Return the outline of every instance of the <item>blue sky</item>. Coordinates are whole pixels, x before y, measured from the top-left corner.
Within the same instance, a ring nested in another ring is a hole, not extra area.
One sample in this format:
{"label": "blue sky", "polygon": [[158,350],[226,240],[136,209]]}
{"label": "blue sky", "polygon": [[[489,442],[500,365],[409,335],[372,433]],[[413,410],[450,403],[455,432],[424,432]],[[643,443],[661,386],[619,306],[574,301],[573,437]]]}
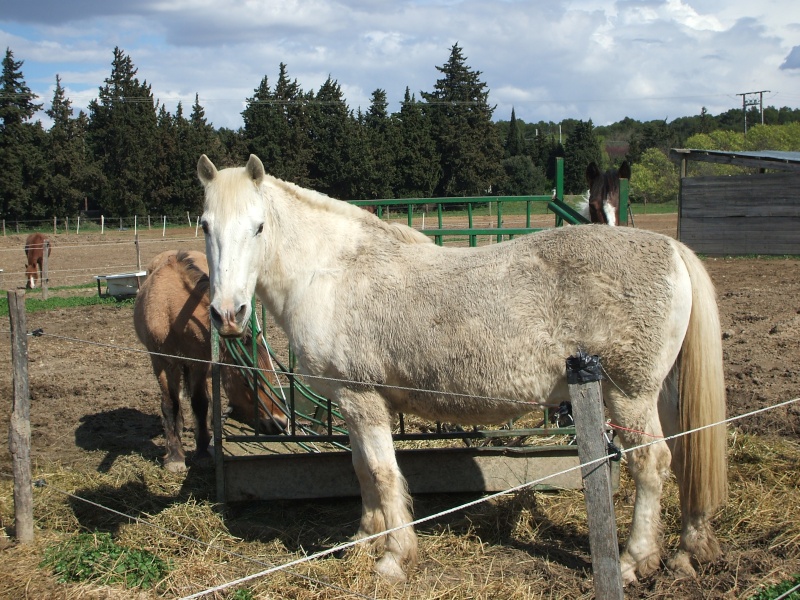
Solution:
{"label": "blue sky", "polygon": [[396,110],[407,86],[418,99],[420,91],[431,91],[454,43],[460,44],[467,63],[488,86],[495,119],[508,119],[513,105],[517,117],[529,122],[576,118],[604,125],[629,117],[643,121],[699,114],[703,106],[714,115],[742,105],[740,93],[764,90],[765,105],[800,107],[800,3],[796,0],[555,0],[353,0],[9,0],[0,12],[0,43],[22,61],[25,81],[46,105],[51,100],[57,73],[75,108],[84,110],[110,73],[114,46],[126,52],[138,69],[138,78],[151,84],[154,95],[172,112],[181,100],[188,114],[196,93],[214,126],[239,128],[244,104],[265,75],[274,86],[281,61],[304,90],[317,90],[329,75],[340,84],[351,109],[366,109],[374,89],[385,89],[392,110]]}

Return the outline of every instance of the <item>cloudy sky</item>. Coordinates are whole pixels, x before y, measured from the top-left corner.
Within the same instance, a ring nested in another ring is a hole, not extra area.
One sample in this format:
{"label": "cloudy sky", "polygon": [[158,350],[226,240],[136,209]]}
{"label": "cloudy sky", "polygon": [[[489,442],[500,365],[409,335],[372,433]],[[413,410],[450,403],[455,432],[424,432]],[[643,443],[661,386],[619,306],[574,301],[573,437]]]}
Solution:
{"label": "cloudy sky", "polygon": [[742,105],[741,93],[765,90],[764,105],[800,107],[800,2],[794,0],[192,0],[7,0],[0,11],[0,42],[20,60],[27,85],[49,104],[58,73],[75,109],[86,107],[110,73],[114,46],[123,49],[138,69],[138,78],[151,84],[154,95],[172,112],[181,100],[188,114],[197,92],[209,120],[217,127],[239,128],[244,104],[265,75],[274,86],[281,61],[305,91],[317,90],[328,76],[339,82],[351,109],[367,109],[372,91],[385,89],[392,111],[396,110],[407,86],[419,100],[420,91],[432,91],[454,43],[461,47],[468,66],[480,74],[490,91],[490,102],[496,105],[495,119],[508,120],[513,105],[517,117],[528,122],[576,118],[604,125],[629,117],[643,121],[699,114],[703,106],[713,115]]}

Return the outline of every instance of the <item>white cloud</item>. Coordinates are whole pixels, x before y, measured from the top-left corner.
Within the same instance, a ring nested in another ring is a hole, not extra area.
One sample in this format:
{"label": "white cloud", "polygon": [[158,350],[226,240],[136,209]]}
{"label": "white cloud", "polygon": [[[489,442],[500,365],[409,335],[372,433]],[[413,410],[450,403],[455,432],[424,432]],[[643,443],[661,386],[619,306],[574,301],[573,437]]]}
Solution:
{"label": "white cloud", "polygon": [[131,4],[91,0],[43,0],[14,3],[0,15],[0,43],[13,49],[29,85],[48,101],[58,72],[76,108],[85,106],[109,74],[113,47],[120,46],[132,59],[140,77],[152,85],[154,95],[172,108],[179,98],[188,108],[198,92],[208,118],[217,126],[239,127],[244,102],[265,75],[274,84],[281,61],[287,64],[289,76],[307,90],[316,89],[330,75],[340,84],[351,108],[367,108],[372,90],[385,89],[392,110],[396,110],[407,86],[418,99],[420,90],[430,91],[441,75],[435,68],[447,61],[452,44],[459,43],[470,67],[481,72],[497,107],[495,118],[508,119],[513,105],[518,118],[530,121],[576,118],[603,124],[629,117],[642,120],[698,114],[702,105],[715,114],[738,106],[737,92],[770,88],[778,105],[797,106],[798,40],[800,13],[796,0],[767,0],[757,5],[741,0],[564,0],[547,3],[511,0],[490,3],[477,0],[307,0],[145,0]]}

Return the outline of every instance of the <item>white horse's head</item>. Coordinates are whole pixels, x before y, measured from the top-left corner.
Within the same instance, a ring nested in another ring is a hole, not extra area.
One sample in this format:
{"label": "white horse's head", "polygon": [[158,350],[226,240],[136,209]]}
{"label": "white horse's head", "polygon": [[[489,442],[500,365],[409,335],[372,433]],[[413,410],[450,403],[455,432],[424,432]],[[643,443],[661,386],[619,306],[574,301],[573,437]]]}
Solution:
{"label": "white horse's head", "polygon": [[201,220],[206,242],[206,252],[209,268],[210,290],[210,320],[222,336],[241,336],[247,326],[251,310],[251,301],[255,288],[258,271],[264,256],[263,239],[265,216],[265,205],[261,187],[265,174],[263,164],[255,155],[251,155],[245,168],[229,168],[218,171],[206,155],[202,155],[197,166],[198,175],[205,189],[204,211]]}

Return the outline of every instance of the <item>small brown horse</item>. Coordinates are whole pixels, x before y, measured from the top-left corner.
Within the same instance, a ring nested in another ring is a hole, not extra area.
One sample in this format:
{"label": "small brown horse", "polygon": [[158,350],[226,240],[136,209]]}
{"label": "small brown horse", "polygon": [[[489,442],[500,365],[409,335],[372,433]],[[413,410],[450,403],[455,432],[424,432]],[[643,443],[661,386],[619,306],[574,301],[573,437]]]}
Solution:
{"label": "small brown horse", "polygon": [[620,178],[631,179],[631,169],[628,162],[624,161],[618,169],[610,169],[605,172],[601,172],[596,163],[592,162],[588,165],[586,172],[586,179],[589,185],[587,204],[582,207],[582,212],[593,223],[602,223],[614,226],[619,225]]}
{"label": "small brown horse", "polygon": [[27,259],[26,272],[26,288],[31,289],[36,288],[36,284],[37,276],[41,281],[43,268],[44,249],[47,244],[47,255],[50,255],[52,248],[52,243],[46,235],[36,232],[28,235],[25,244],[25,252]]}
{"label": "small brown horse", "polygon": [[[208,267],[205,254],[193,251],[166,251],[155,257],[148,267],[148,275],[138,292],[134,310],[134,324],[138,337],[151,353],[152,367],[162,392],[161,408],[166,441],[165,468],[175,472],[185,470],[185,456],[181,441],[184,418],[181,409],[181,397],[189,396],[195,420],[196,459],[207,457],[210,438],[208,423],[208,380],[211,356],[209,321]],[[221,379],[231,407],[231,416],[243,422],[252,424],[255,420],[253,390],[239,369],[223,366]],[[267,392],[259,389],[259,429],[267,433],[276,433],[285,429],[287,422],[285,415]],[[258,362],[261,369],[269,369],[268,351],[259,345]],[[220,345],[220,362],[233,362],[224,347]]]}

